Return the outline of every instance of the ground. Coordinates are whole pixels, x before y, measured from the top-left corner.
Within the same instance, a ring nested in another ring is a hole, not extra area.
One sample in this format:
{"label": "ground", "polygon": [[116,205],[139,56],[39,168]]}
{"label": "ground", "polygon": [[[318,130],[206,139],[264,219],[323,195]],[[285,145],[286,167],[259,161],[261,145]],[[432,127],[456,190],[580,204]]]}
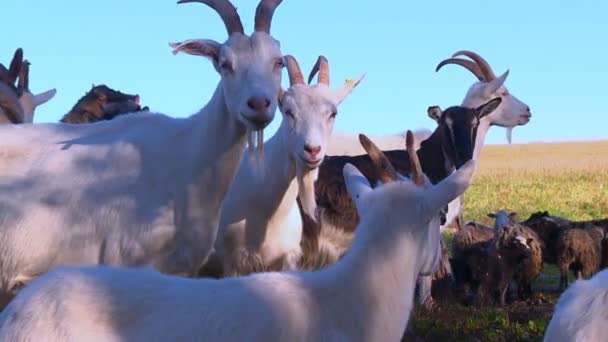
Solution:
{"label": "ground", "polygon": [[[608,141],[570,143],[506,145],[484,147],[480,163],[472,185],[464,197],[464,219],[493,224],[486,214],[502,208],[517,212],[522,221],[535,211],[546,210],[553,214],[575,220],[583,220],[608,217]],[[442,304],[430,311],[417,308],[404,341],[542,341],[543,332],[551,317],[554,305],[560,294],[554,291],[559,281],[557,267],[545,264],[542,274],[534,285],[535,297],[525,302],[515,302],[504,308],[476,308],[453,304]]]}

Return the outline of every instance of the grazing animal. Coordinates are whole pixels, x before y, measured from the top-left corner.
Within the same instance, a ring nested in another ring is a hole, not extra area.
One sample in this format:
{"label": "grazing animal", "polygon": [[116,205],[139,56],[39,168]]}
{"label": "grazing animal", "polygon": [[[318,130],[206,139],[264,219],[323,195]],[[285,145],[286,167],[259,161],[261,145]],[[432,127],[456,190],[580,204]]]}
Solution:
{"label": "grazing animal", "polygon": [[509,232],[514,235],[522,237],[526,239],[529,250],[529,256],[521,263],[519,265],[513,278],[517,284],[519,298],[523,299],[532,295],[532,284],[540,274],[543,266],[542,247],[542,241],[536,233],[531,229],[523,225],[515,223],[511,223],[502,227],[503,230],[509,228]]}
{"label": "grazing animal", "polygon": [[430,184],[417,166],[412,169],[412,181],[401,178],[374,144],[363,136],[361,140],[376,161],[384,185],[373,188],[364,176],[351,164],[344,165],[344,175],[349,191],[360,211],[361,219],[351,250],[338,263],[317,272],[259,273],[247,276],[222,279],[188,279],[164,275],[150,270],[103,267],[62,267],[46,274],[25,289],[0,315],[0,340],[10,341],[41,340],[47,341],[124,340],[190,341],[194,340],[227,341],[399,341],[405,331],[413,305],[414,288],[417,273],[430,274],[437,267],[439,256],[439,210],[468,188],[475,169],[475,161],[468,162],[449,177],[435,185]]}
{"label": "grazing animal", "polygon": [[561,217],[552,216],[546,211],[542,212],[534,212],[529,218],[519,223],[536,232],[542,242],[543,247],[542,252],[543,258],[543,262],[557,265],[558,254],[557,247],[559,237],[563,231],[569,228],[571,222]]}
{"label": "grazing animal", "polygon": [[564,230],[560,235],[557,241],[557,263],[560,270],[560,277],[559,290],[563,290],[568,287],[568,271],[572,269],[577,279],[585,278],[589,278],[600,269],[602,258],[602,242],[605,236],[604,230],[598,226],[592,226],[588,227],[574,227]]}
{"label": "grazing animal", "polygon": [[544,342],[598,342],[605,341],[608,334],[608,293],[608,269],[598,273],[589,280],[578,280],[561,295],[556,304],[552,318],[547,327],[544,337]]}
{"label": "grazing animal", "polygon": [[223,206],[215,249],[222,261],[225,275],[232,276],[267,270],[295,270],[302,256],[300,244],[302,232],[302,223],[297,212],[296,198],[300,197],[305,212],[314,218],[316,210],[314,182],[319,166],[324,158],[327,141],[332,132],[339,105],[363,79],[350,82],[335,90],[329,89],[329,66],[325,57],[320,56],[309,77],[309,81],[319,71],[318,85],[310,86],[306,85],[298,63],[292,56],[285,56],[290,82],[290,88],[280,93],[279,108],[284,117],[275,135],[264,144],[265,156],[262,175],[258,175],[251,163],[242,163],[228,192]]}
{"label": "grazing animal", "polygon": [[508,286],[511,280],[516,274],[521,264],[529,258],[531,252],[529,244],[531,241],[511,230],[511,226],[506,226],[491,239],[475,245],[458,255],[454,260],[454,265],[457,288],[463,289],[465,283],[470,285],[478,305],[487,305],[494,299],[497,305],[505,305]]}
{"label": "grazing animal", "polygon": [[115,90],[105,85],[98,85],[92,87],[73,107],[68,113],[63,116],[60,122],[77,124],[78,123],[91,123],[103,120],[110,120],[117,116],[135,112],[147,111],[140,106],[140,100],[139,95],[132,95],[123,93]]}
{"label": "grazing animal", "polygon": [[23,59],[23,50],[19,47],[15,52],[8,70],[0,63],[0,124],[5,123],[11,123],[15,124],[26,123],[33,123],[34,114],[37,107],[47,102],[55,96],[57,90],[53,89],[34,95],[29,88],[29,62]]}
{"label": "grazing animal", "polygon": [[180,52],[209,58],[220,74],[220,80],[211,99],[199,112],[187,118],[174,118],[159,114],[141,114],[89,125],[45,124],[24,126],[6,125],[0,127],[0,154],[3,166],[0,171],[0,290],[12,292],[57,265],[74,264],[101,264],[152,267],[164,273],[188,276],[196,276],[211,251],[216,238],[220,212],[224,199],[240,163],[247,143],[247,133],[264,129],[273,119],[280,88],[283,64],[279,43],[269,34],[272,16],[280,1],[262,0],[258,6],[255,19],[255,32],[249,36],[244,34],[242,23],[233,5],[227,0],[201,1],[212,8],[222,17],[230,38],[224,43],[198,39],[171,44],[174,54]]}

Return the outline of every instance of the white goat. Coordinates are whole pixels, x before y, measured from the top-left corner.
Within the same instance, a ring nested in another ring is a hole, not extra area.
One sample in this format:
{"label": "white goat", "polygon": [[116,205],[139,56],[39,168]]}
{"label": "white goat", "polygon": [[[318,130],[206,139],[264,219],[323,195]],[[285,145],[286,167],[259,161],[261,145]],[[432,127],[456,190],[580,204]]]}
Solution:
{"label": "white goat", "polygon": [[309,77],[309,83],[319,71],[318,85],[307,86],[297,61],[291,56],[285,56],[291,87],[279,96],[279,108],[283,116],[282,123],[275,135],[264,144],[265,156],[262,175],[258,175],[250,163],[242,163],[225,200],[220,221],[220,226],[215,247],[225,275],[240,275],[262,270],[294,270],[301,257],[300,243],[302,234],[302,223],[295,198],[300,197],[305,211],[314,218],[316,210],[314,183],[318,167],[324,158],[327,141],[332,132],[339,105],[361,81],[348,82],[336,90],[329,89],[329,66],[325,57],[320,56]]}
{"label": "white goat", "polygon": [[[30,63],[26,60],[23,60],[23,50],[19,47],[15,52],[8,71],[4,66],[0,64],[0,83],[3,83],[0,88],[0,123],[33,123],[34,114],[37,107],[47,102],[56,95],[56,90],[52,89],[36,95],[31,92],[29,88],[29,67]],[[8,103],[8,107],[1,105],[2,102]],[[6,91],[11,89],[15,92]],[[14,86],[17,81],[17,87]]]}
{"label": "white goat", "polygon": [[39,340],[50,341],[188,341],[204,339],[210,341],[399,341],[406,328],[412,307],[416,274],[433,272],[439,257],[439,210],[469,187],[475,166],[474,160],[469,162],[445,180],[433,186],[421,172],[419,164],[412,172],[413,181],[401,179],[378,149],[362,135],[362,142],[376,161],[377,170],[385,175],[388,183],[373,189],[363,175],[351,164],[346,165],[343,172],[351,195],[362,217],[351,250],[336,264],[317,272],[262,273],[219,280],[198,280],[167,276],[149,270],[103,267],[60,268],[43,276],[21,292],[0,316],[0,340],[11,341]]}
{"label": "white goat", "polygon": [[589,280],[578,280],[565,291],[560,297],[557,303],[551,320],[545,332],[544,342],[600,342],[605,341],[608,336],[608,269],[598,273]]}
{"label": "white goat", "polygon": [[201,1],[213,8],[221,15],[230,37],[223,45],[211,40],[193,40],[172,44],[175,53],[181,52],[210,58],[221,77],[215,92],[205,107],[189,118],[177,119],[158,114],[127,115],[114,120],[92,124],[72,125],[68,124],[6,125],[0,127],[0,154],[3,166],[0,170],[0,284],[3,291],[11,291],[60,264],[116,264],[132,266],[152,266],[165,273],[195,276],[206,259],[216,238],[221,206],[244,153],[247,130],[261,130],[273,120],[279,93],[283,63],[279,44],[269,33],[273,13],[280,0],[262,0],[258,6],[255,21],[255,32],[250,36],[244,35],[242,24],[234,6],[227,0]]}

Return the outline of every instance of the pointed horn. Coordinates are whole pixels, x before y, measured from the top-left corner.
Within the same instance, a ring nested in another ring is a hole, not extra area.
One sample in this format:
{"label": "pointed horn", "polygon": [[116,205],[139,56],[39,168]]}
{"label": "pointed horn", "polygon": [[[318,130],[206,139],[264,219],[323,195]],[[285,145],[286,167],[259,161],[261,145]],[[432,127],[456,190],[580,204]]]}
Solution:
{"label": "pointed horn", "polygon": [[0,62],[0,83],[4,83],[7,86],[16,91],[16,90],[14,83],[15,82],[11,82],[11,77],[9,76],[9,72],[7,68],[2,64]]}
{"label": "pointed horn", "polygon": [[437,72],[444,66],[448,64],[456,64],[464,67],[474,74],[480,81],[486,81],[486,78],[477,64],[471,61],[457,58],[450,58],[445,60],[438,64],[435,71]]}
{"label": "pointed horn", "polygon": [[244,29],[240,17],[237,12],[236,8],[227,0],[179,0],[176,4],[190,3],[197,2],[202,3],[207,5],[216,11],[220,16],[226,27],[229,36],[235,33],[239,33],[244,34]]}
{"label": "pointed horn", "polygon": [[29,91],[29,65],[30,65],[29,61],[25,60],[24,61],[20,70],[19,77],[17,87],[17,92],[18,96],[21,96],[24,92]]}
{"label": "pointed horn", "polygon": [[317,72],[319,73],[318,80],[318,84],[324,84],[329,86],[329,67],[328,60],[322,55],[318,57],[318,58],[315,64],[312,69],[308,79],[309,85]]}
{"label": "pointed horn", "polygon": [[419,159],[416,151],[414,145],[414,136],[412,131],[408,130],[406,134],[406,146],[410,162],[411,168],[411,178],[416,185],[421,186],[424,184],[424,178]]}
{"label": "pointed horn", "polygon": [[276,8],[283,0],[261,0],[256,9],[255,20],[255,31],[262,32],[270,33],[271,24],[273,15]]}
{"label": "pointed horn", "polygon": [[367,136],[363,134],[359,134],[359,139],[362,146],[370,157],[380,179],[384,183],[389,183],[398,179],[399,178],[398,174],[391,163],[385,155]]}
{"label": "pointed horn", "polygon": [[288,73],[290,82],[290,86],[297,84],[305,84],[303,76],[301,70],[297,61],[292,55],[285,55],[284,58]]}
{"label": "pointed horn", "polygon": [[480,68],[487,82],[494,80],[496,77],[492,69],[486,60],[479,55],[471,51],[466,50],[462,50],[453,54],[452,57],[462,56],[463,55],[468,57],[472,59]]}
{"label": "pointed horn", "polygon": [[18,77],[22,67],[23,61],[23,52],[22,48],[18,48],[15,52],[13,58],[9,67],[8,73],[12,84],[14,84]]}

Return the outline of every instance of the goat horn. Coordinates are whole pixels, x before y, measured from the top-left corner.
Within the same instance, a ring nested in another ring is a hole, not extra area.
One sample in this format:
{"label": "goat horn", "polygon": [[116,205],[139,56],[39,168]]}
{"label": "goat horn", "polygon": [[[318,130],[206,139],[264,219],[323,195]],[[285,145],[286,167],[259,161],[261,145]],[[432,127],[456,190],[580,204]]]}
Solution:
{"label": "goat horn", "polygon": [[14,84],[17,79],[21,69],[23,61],[23,52],[22,48],[18,48],[15,52],[13,58],[9,67],[8,74],[10,78],[12,84]]}
{"label": "goat horn", "polygon": [[373,164],[374,165],[380,180],[384,183],[388,183],[394,181],[398,179],[398,174],[391,163],[385,155],[367,136],[363,134],[359,134],[359,139],[362,146],[364,148],[371,159]]}
{"label": "goat horn", "polygon": [[6,117],[11,123],[16,124],[23,123],[23,110],[21,106],[18,98],[14,90],[8,85],[3,82],[0,82],[0,112],[3,112]]}
{"label": "goat horn", "polygon": [[442,67],[448,64],[456,64],[464,67],[470,71],[481,81],[487,81],[479,66],[475,63],[471,61],[457,58],[450,58],[445,60],[438,64],[435,71],[439,71]]}
{"label": "goat horn", "polygon": [[289,77],[290,82],[290,86],[297,84],[305,84],[303,76],[301,70],[297,61],[292,55],[285,55],[284,57]]}
{"label": "goat horn", "polygon": [[255,19],[255,23],[254,27],[255,31],[270,33],[270,29],[273,15],[276,8],[283,0],[261,0],[256,9]]}
{"label": "goat horn", "polygon": [[453,54],[452,57],[462,56],[463,55],[468,57],[475,61],[480,68],[483,74],[488,82],[494,80],[496,77],[492,69],[486,60],[476,53],[466,50],[462,50]]}
{"label": "goat horn", "polygon": [[226,27],[229,36],[235,33],[239,33],[244,34],[244,29],[240,17],[237,12],[236,8],[227,0],[179,0],[177,3],[179,4],[197,2],[202,3],[207,5],[216,11],[220,16]]}
{"label": "goat horn", "polygon": [[24,60],[19,74],[19,78],[17,86],[17,95],[20,96],[26,91],[29,91],[29,65],[30,65],[29,61],[25,60]]}
{"label": "goat horn", "polygon": [[308,79],[308,83],[310,84],[313,78],[317,72],[319,73],[318,82],[320,84],[324,84],[329,86],[329,66],[328,61],[325,56],[320,55],[312,69]]}
{"label": "goat horn", "polygon": [[414,136],[411,130],[408,130],[406,134],[406,147],[408,154],[410,162],[411,168],[411,177],[415,185],[422,186],[424,183],[424,178],[419,159],[416,151],[414,145]]}

